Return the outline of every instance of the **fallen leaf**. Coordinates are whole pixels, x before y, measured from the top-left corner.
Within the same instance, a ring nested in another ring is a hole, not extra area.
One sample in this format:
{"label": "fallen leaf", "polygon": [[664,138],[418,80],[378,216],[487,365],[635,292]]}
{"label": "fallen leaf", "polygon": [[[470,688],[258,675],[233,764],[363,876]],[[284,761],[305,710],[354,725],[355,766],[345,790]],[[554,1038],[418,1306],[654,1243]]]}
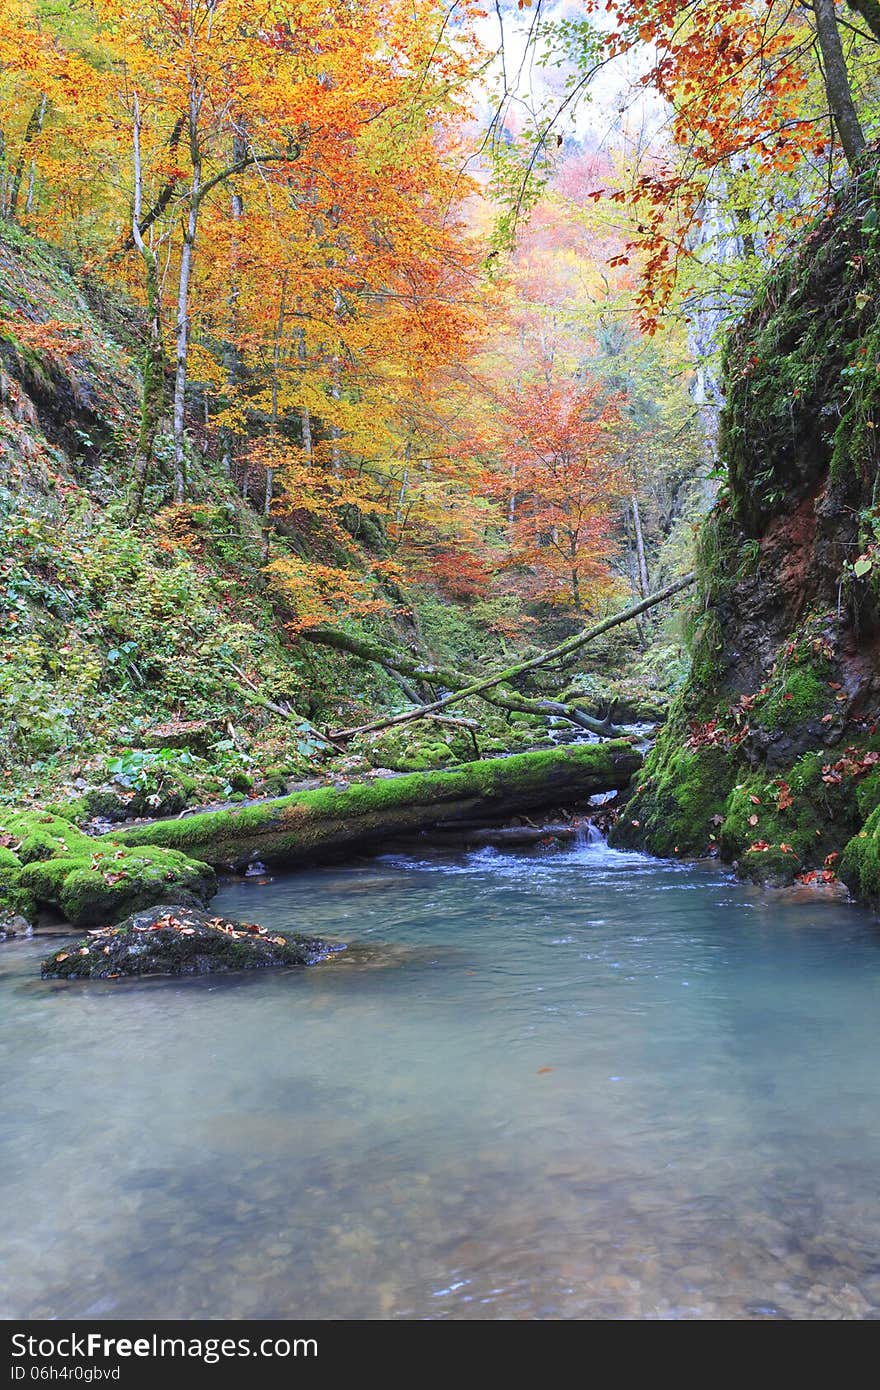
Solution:
{"label": "fallen leaf", "polygon": [[790,789],[787,783],[781,782],[779,785],[779,793],[777,805],[778,812],[784,811],[790,808],[793,804],[793,800]]}

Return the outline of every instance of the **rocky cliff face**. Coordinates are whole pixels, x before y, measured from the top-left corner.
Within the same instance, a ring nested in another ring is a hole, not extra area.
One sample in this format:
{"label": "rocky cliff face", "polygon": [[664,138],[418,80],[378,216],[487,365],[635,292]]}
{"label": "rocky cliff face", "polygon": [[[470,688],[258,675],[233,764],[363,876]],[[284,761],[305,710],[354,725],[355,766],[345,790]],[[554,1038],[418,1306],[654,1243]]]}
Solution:
{"label": "rocky cliff face", "polygon": [[660,854],[719,854],[746,875],[777,883],[838,873],[859,897],[880,897],[880,736],[880,608],[880,495],[877,435],[880,423],[880,176],[876,162],[843,190],[833,211],[805,232],[796,248],[773,271],[727,346],[720,449],[728,480],[698,539],[700,593],[692,618],[692,674],[615,833],[617,843],[644,846]]}

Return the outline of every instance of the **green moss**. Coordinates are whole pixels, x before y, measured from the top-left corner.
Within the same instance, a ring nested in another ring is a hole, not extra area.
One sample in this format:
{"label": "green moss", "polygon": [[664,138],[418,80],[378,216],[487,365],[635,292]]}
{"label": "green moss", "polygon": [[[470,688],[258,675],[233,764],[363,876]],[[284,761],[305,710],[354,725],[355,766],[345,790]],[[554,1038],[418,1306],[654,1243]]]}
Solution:
{"label": "green moss", "polygon": [[0,905],[14,906],[15,896],[19,887],[22,865],[17,855],[7,848],[0,847]]}
{"label": "green moss", "polygon": [[827,681],[819,676],[814,669],[801,667],[790,667],[786,673],[783,685],[756,706],[756,717],[766,728],[789,730],[797,728],[821,717],[831,702]]}
{"label": "green moss", "polygon": [[681,701],[678,701],[646,764],[635,795],[627,804],[610,837],[615,845],[646,846],[654,853],[665,856],[676,854],[702,855],[714,849],[716,829],[713,819],[721,813],[735,774],[735,756],[721,744],[689,747],[683,722]]}
{"label": "green moss", "polygon": [[876,767],[874,771],[866,776],[858,785],[856,789],[856,801],[861,817],[866,820],[880,804],[880,767]]}
{"label": "green moss", "polygon": [[694,559],[694,566],[699,579],[701,593],[704,597],[704,605],[714,603],[723,592],[731,587],[734,578],[736,550],[740,540],[739,530],[728,506],[718,505],[712,509],[704,519],[697,534]]}
{"label": "green moss", "polygon": [[48,813],[77,826],[88,819],[88,813],[85,801],[81,796],[64,802],[47,803],[44,809]]}
{"label": "green moss", "polygon": [[869,167],[840,191],[835,216],[823,219],[801,239],[797,250],[772,269],[752,308],[729,339],[725,355],[725,402],[719,444],[728,469],[733,513],[748,535],[761,535],[768,517],[784,510],[793,494],[801,494],[830,467],[832,481],[845,486],[874,477],[877,458],[876,425],[880,380],[876,371],[880,339],[880,305],[872,292],[880,262],[875,167]]}
{"label": "green moss", "polygon": [[21,912],[41,907],[54,908],[76,925],[110,921],[163,898],[189,904],[202,903],[214,888],[214,875],[210,867],[173,850],[158,848],[133,849],[122,845],[112,836],[97,842],[57,816],[40,812],[3,812],[0,833],[12,838],[16,850],[0,849],[0,892]]}
{"label": "green moss", "polygon": [[76,855],[88,853],[93,842],[67,820],[47,812],[15,812],[0,809],[0,833],[13,837],[17,842],[16,852],[22,863],[27,864],[33,861],[51,858],[63,853]]}
{"label": "green moss", "polygon": [[791,883],[800,868],[800,862],[790,850],[783,850],[777,845],[770,845],[766,850],[749,850],[742,854],[737,862],[739,876],[763,884],[780,887]]}
{"label": "green moss", "polygon": [[63,856],[31,863],[21,871],[20,885],[39,903],[56,907],[75,925],[109,922],[162,899],[189,905],[203,903],[213,887],[214,875],[210,868],[175,851],[157,848],[131,850],[108,846],[99,848],[93,840],[89,856]]}
{"label": "green moss", "polygon": [[[826,753],[809,753],[801,757],[790,770],[772,780],[756,771],[733,789],[726,804],[725,817],[718,836],[721,858],[737,863],[743,875],[760,879],[762,863],[767,869],[766,877],[773,881],[790,880],[801,870],[822,867],[827,856],[839,853],[860,819],[851,781],[825,783],[822,768],[828,764]],[[759,842],[771,848],[752,852],[750,847]]]}
{"label": "green moss", "polygon": [[880,899],[880,806],[868,818],[861,830],[854,835],[844,847],[839,867],[839,876],[855,897],[877,904]]}

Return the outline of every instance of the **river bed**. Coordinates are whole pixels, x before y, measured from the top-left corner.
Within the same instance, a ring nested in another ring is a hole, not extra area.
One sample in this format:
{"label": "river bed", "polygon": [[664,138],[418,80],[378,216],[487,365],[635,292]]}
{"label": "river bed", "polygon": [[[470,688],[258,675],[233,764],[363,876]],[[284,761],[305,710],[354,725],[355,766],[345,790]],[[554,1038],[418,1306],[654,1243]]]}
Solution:
{"label": "river bed", "polygon": [[867,913],[841,902],[762,893],[706,866],[670,864],[592,844],[562,851],[391,859],[225,886],[213,903],[218,913],[355,942],[355,948],[314,969],[199,979],[57,985],[35,978],[46,943],[15,941],[0,947],[3,1207],[0,1315],[10,1318],[649,1318],[863,1318],[880,1311],[880,927]]}

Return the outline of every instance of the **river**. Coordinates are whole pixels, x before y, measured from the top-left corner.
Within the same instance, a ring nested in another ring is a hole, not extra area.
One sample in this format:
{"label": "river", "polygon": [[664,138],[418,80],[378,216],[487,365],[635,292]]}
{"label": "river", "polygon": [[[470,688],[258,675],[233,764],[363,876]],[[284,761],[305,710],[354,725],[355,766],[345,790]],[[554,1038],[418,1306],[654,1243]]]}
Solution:
{"label": "river", "polygon": [[58,985],[35,978],[46,943],[15,941],[0,947],[3,1207],[0,1315],[8,1317],[252,1318],[863,1318],[880,1312],[880,928],[867,913],[834,899],[797,901],[739,884],[711,867],[671,864],[590,844],[558,852],[396,858],[224,886],[214,903],[218,912],[353,942],[352,949],[311,970],[198,979]]}

